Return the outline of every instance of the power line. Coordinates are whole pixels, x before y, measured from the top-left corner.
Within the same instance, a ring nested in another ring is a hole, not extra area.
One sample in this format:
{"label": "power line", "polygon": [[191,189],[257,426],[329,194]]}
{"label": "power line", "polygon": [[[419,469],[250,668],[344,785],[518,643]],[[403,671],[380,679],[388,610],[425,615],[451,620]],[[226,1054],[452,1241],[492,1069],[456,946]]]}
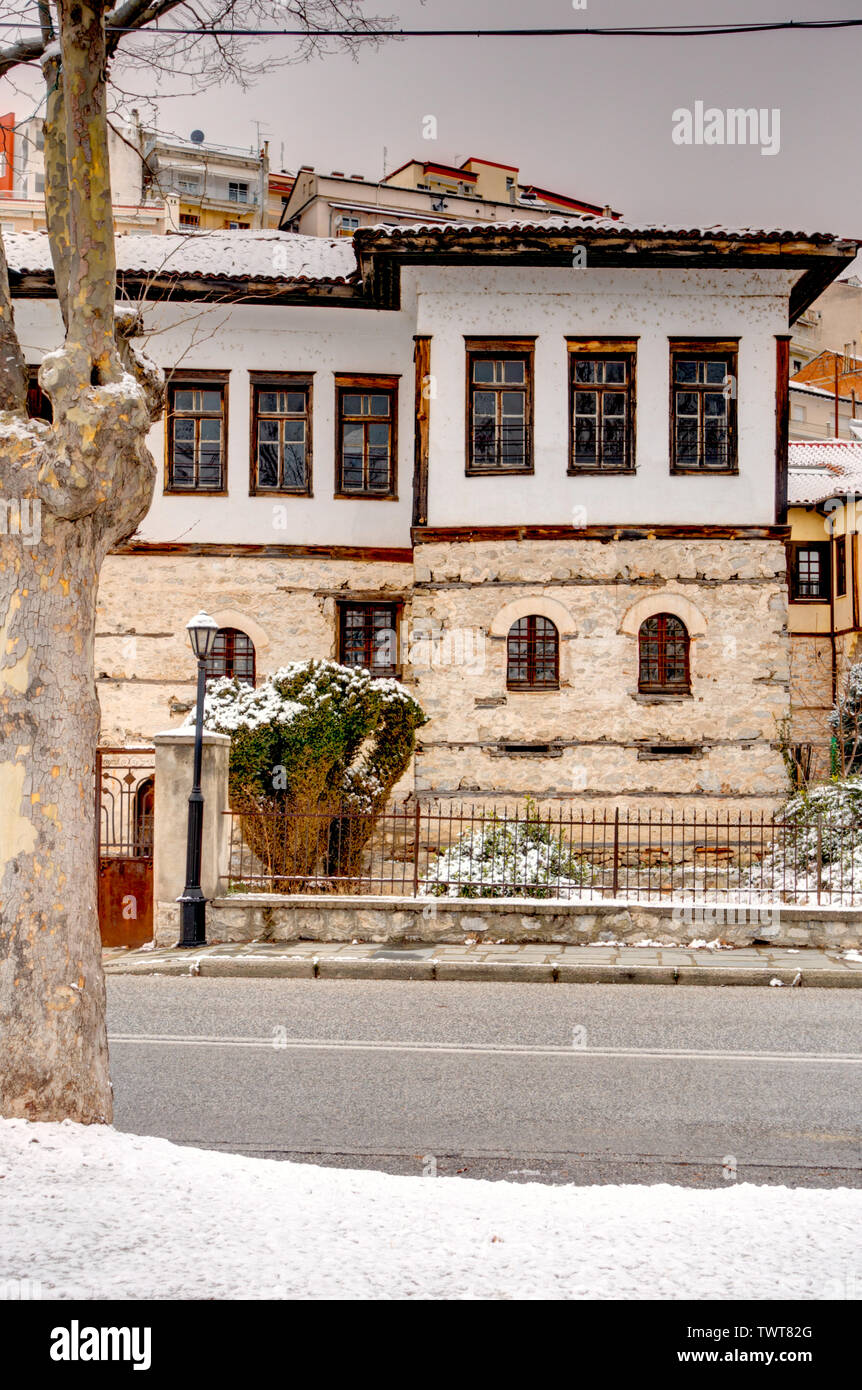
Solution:
{"label": "power line", "polygon": [[[105,24],[106,32],[124,34],[140,33],[184,37],[283,37],[299,39],[318,38],[419,39],[522,38],[577,37],[628,37],[695,38],[789,31],[836,30],[862,26],[862,18],[826,20],[790,20],[728,24],[698,25],[550,28],[464,29],[404,29],[354,30],[317,28],[283,29],[218,28],[205,26],[181,27],[162,27],[157,22],[142,27]],[[0,28],[20,30],[40,30],[37,23],[0,21]]]}

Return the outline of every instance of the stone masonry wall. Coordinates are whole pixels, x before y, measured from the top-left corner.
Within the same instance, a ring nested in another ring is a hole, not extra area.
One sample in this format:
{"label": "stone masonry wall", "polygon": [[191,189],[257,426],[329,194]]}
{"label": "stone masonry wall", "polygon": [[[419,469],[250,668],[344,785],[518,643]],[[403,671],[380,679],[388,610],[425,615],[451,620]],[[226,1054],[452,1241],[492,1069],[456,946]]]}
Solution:
{"label": "stone masonry wall", "polygon": [[[569,801],[589,813],[616,804],[644,812],[652,808],[769,813],[786,792],[786,777],[776,742],[779,721],[789,712],[789,666],[784,549],[778,542],[745,540],[643,540],[603,542],[575,539],[568,541],[486,541],[416,546],[413,632],[436,631],[441,660],[414,668],[417,696],[433,720],[421,733],[416,763],[417,790],[424,799],[473,799],[484,795]],[[692,696],[670,700],[637,694],[639,619],[659,610],[683,616],[691,634]],[[560,690],[544,693],[506,690],[506,634],[512,621],[531,612],[552,617],[560,632]],[[553,744],[553,755],[503,753],[505,742]],[[693,755],[654,756],[652,744],[695,745]]]}
{"label": "stone masonry wall", "polygon": [[114,555],[107,558],[101,575],[96,637],[96,669],[102,713],[102,741],[133,743],[179,723],[194,703],[196,671],[185,630],[186,621],[202,607],[223,626],[234,626],[248,633],[255,645],[258,677],[292,660],[337,656],[337,597],[403,597],[409,601],[413,567],[408,563],[292,558],[221,557],[182,555]]}

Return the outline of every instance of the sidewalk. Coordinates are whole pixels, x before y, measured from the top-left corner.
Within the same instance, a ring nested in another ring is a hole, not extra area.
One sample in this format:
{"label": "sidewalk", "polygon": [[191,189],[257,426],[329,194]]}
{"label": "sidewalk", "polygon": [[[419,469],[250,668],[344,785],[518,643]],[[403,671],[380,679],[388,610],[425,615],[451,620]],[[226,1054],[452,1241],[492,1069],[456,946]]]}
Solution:
{"label": "sidewalk", "polygon": [[371,943],[342,944],[303,941],[295,943],[222,944],[196,949],[106,949],[103,954],[107,975],[211,976],[215,977],[356,979],[527,982],[793,986],[862,988],[862,952],[850,958],[839,951],[761,947],[722,949],[616,945],[608,942],[593,946],[499,945],[495,944],[382,946]]}

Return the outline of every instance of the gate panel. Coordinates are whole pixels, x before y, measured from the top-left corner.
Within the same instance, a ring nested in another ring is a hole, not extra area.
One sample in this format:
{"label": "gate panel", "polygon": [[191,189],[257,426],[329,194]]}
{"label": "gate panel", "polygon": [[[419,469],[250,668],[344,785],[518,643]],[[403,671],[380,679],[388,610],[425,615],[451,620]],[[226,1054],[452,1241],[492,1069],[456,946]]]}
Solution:
{"label": "gate panel", "polygon": [[150,748],[101,748],[97,750],[96,767],[98,841],[98,906],[101,937],[104,946],[139,946],[153,938],[153,854],[154,750]]}

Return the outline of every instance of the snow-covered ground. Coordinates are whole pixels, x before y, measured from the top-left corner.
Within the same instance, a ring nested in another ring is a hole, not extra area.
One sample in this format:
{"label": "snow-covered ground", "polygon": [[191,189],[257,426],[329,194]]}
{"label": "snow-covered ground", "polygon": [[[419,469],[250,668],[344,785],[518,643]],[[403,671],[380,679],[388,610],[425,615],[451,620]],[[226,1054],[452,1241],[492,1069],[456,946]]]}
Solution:
{"label": "snow-covered ground", "polygon": [[100,1127],[38,1124],[0,1120],[0,1287],[37,1289],[44,1298],[381,1298],[482,1299],[495,1298],[762,1299],[859,1297],[862,1292],[862,1191],[742,1186],[696,1191],[667,1186],[554,1187],[338,1170],[203,1151]]}

